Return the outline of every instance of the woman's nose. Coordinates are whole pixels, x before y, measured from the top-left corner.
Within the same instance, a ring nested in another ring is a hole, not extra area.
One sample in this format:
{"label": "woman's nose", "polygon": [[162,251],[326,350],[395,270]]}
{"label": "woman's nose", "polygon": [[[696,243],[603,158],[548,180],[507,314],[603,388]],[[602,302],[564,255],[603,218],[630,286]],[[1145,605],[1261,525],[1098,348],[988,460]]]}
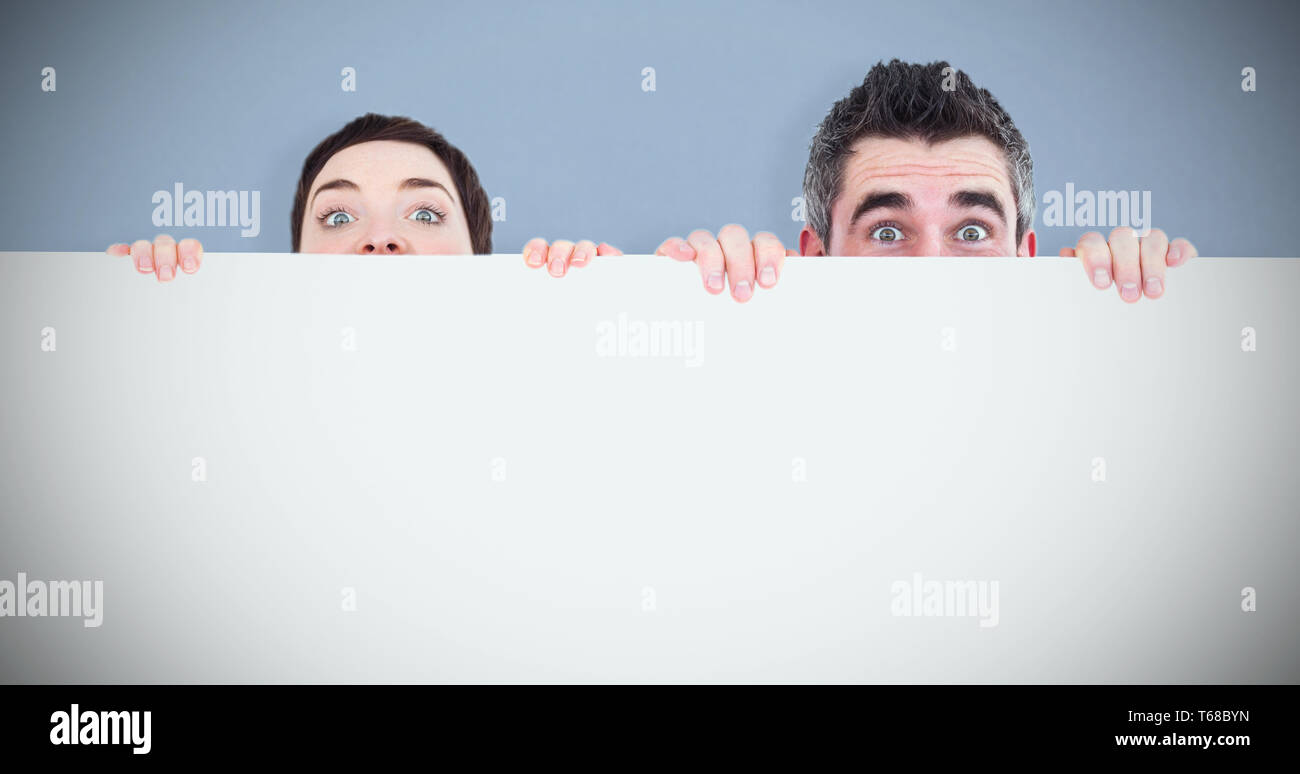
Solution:
{"label": "woman's nose", "polygon": [[362,254],[400,254],[409,252],[409,247],[403,239],[399,237],[395,228],[388,224],[377,223],[366,235],[359,246],[358,252]]}
{"label": "woman's nose", "polygon": [[381,240],[368,240],[359,252],[367,254],[379,253],[380,254],[399,254],[402,252],[399,246],[395,241]]}

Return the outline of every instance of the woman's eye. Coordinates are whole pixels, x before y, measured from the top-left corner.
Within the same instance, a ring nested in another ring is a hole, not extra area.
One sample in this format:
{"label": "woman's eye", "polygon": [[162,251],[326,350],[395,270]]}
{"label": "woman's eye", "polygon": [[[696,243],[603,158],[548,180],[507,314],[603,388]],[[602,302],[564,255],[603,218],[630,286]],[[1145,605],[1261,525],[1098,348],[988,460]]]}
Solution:
{"label": "woman's eye", "polygon": [[[349,213],[342,211],[335,211],[327,215],[324,220],[324,224],[328,227],[338,227],[354,221],[355,220]],[[339,216],[347,217],[347,220],[339,221]]]}
{"label": "woman's eye", "polygon": [[433,210],[426,208],[422,208],[412,213],[411,218],[417,221],[427,223],[437,223],[441,221],[441,217]]}
{"label": "woman's eye", "polygon": [[896,227],[890,226],[883,226],[876,229],[872,232],[872,237],[877,240],[887,242],[895,241],[902,238],[902,234]]}
{"label": "woman's eye", "polygon": [[958,231],[958,239],[961,241],[978,241],[987,238],[988,234],[985,228],[978,225],[970,224],[965,226]]}

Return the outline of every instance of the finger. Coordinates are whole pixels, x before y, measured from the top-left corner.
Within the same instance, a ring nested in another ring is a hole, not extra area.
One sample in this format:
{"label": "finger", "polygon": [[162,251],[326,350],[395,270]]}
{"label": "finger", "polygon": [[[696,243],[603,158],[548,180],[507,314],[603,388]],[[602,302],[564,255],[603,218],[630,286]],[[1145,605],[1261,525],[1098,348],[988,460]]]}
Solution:
{"label": "finger", "polygon": [[107,254],[118,257],[124,256],[130,254],[130,245],[122,243],[114,243],[109,246],[106,251]]}
{"label": "finger", "polygon": [[721,293],[725,287],[724,279],[725,261],[722,249],[711,233],[705,230],[697,230],[688,235],[687,242],[693,250],[706,290],[712,294]]}
{"label": "finger", "polygon": [[1107,289],[1111,284],[1111,256],[1109,247],[1104,237],[1099,232],[1088,232],[1081,237],[1073,252],[1079,257],[1084,269],[1097,289]]}
{"label": "finger", "polygon": [[1122,299],[1130,304],[1141,299],[1141,286],[1140,247],[1136,234],[1131,227],[1117,227],[1110,234],[1109,243],[1112,260],[1112,271]]}
{"label": "finger", "polygon": [[799,252],[796,250],[788,247],[785,251],[785,257],[799,257]]}
{"label": "finger", "polygon": [[1198,255],[1196,248],[1187,239],[1179,237],[1171,241],[1166,258],[1167,266],[1174,267],[1180,266]]}
{"label": "finger", "polygon": [[1164,232],[1159,229],[1153,229],[1145,236],[1140,238],[1140,261],[1143,291],[1149,299],[1159,298],[1163,293],[1164,289],[1168,239]]}
{"label": "finger", "polygon": [[131,245],[131,255],[138,271],[142,273],[154,273],[153,250],[153,244],[147,240],[138,240]]}
{"label": "finger", "polygon": [[545,262],[548,246],[547,240],[540,238],[531,239],[524,247],[522,253],[527,265],[533,268],[540,268]]}
{"label": "finger", "polygon": [[197,271],[201,266],[203,255],[202,245],[198,240],[191,238],[185,238],[178,245],[179,258],[182,270],[191,274]]}
{"label": "finger", "polygon": [[163,282],[171,281],[175,277],[178,257],[176,241],[169,235],[161,234],[155,238],[153,245],[154,261],[158,279]]}
{"label": "finger", "polygon": [[591,240],[582,240],[577,243],[573,251],[570,263],[571,267],[578,267],[585,266],[596,254],[596,246]]}
{"label": "finger", "polygon": [[673,237],[664,241],[656,250],[656,254],[673,258],[680,261],[695,261],[698,255],[689,242],[678,237]]}
{"label": "finger", "polygon": [[1075,250],[1071,248],[1061,248],[1059,252],[1060,257],[1070,258],[1075,257]]}
{"label": "finger", "polygon": [[753,295],[755,287],[755,256],[752,242],[746,229],[736,224],[729,224],[719,231],[717,240],[723,251],[727,275],[730,281],[733,298],[740,302],[748,301]]}
{"label": "finger", "polygon": [[568,270],[568,263],[574,247],[574,243],[567,240],[557,240],[551,246],[547,258],[548,272],[555,277],[563,277]]}
{"label": "finger", "polygon": [[624,253],[618,248],[603,242],[597,247],[597,256],[620,256]]}
{"label": "finger", "polygon": [[753,244],[758,284],[764,288],[770,288],[775,285],[781,273],[786,255],[786,250],[777,237],[769,232],[760,232],[754,235]]}

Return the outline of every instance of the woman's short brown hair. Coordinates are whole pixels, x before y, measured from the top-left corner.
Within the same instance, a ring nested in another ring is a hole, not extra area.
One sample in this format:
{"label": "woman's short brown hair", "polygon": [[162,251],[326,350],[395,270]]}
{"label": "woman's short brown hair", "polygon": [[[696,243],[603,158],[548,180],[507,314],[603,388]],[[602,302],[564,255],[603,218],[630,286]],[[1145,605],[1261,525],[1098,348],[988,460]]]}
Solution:
{"label": "woman's short brown hair", "polygon": [[295,196],[291,220],[293,253],[299,252],[305,211],[311,188],[318,174],[332,156],[347,147],[364,142],[384,140],[410,142],[429,148],[448,168],[460,197],[465,214],[474,254],[490,254],[492,250],[491,234],[492,224],[489,200],[476,171],[465,154],[446,140],[440,133],[410,118],[367,113],[351,122],[319,143],[305,160]]}

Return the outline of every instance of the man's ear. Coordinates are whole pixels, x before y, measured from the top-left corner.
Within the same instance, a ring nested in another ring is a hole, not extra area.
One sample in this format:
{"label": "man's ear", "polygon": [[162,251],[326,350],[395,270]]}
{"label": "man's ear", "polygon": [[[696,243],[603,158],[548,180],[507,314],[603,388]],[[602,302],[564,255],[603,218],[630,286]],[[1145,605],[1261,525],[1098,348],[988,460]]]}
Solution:
{"label": "man's ear", "polygon": [[1036,233],[1031,229],[1025,233],[1017,250],[1017,257],[1036,257]]}
{"label": "man's ear", "polygon": [[799,237],[800,253],[803,256],[826,256],[827,252],[820,238],[810,226],[805,225],[801,231]]}

